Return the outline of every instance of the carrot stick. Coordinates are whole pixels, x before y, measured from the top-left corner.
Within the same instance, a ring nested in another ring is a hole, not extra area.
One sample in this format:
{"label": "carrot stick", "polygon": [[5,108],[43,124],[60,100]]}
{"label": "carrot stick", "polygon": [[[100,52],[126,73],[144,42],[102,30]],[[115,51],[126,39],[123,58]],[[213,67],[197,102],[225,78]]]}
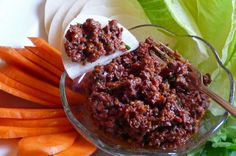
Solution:
{"label": "carrot stick", "polygon": [[31,52],[31,51],[24,48],[20,48],[22,49],[17,49],[18,53],[19,51],[21,55],[33,62],[43,68],[49,71],[59,77],[62,75],[63,71],[61,71],[57,68],[52,65],[38,56]]}
{"label": "carrot stick", "polygon": [[[64,69],[63,62],[62,64],[61,52],[56,49],[50,45],[44,40],[40,38],[33,37],[29,37],[29,38],[31,41],[37,48],[32,48],[28,49],[34,50],[32,51],[38,54],[35,55],[38,55],[44,59],[50,61],[50,63],[56,67],[58,67],[60,69]],[[27,49],[30,47],[26,47]],[[54,61],[56,62],[53,62]]]}
{"label": "carrot stick", "polygon": [[55,67],[62,71],[64,71],[64,68],[61,58],[60,59],[54,56],[50,56],[52,55],[50,52],[46,51],[42,48],[41,47],[37,47],[25,46],[25,48],[29,50],[33,53],[49,63]]}
{"label": "carrot stick", "polygon": [[10,65],[0,66],[0,72],[13,79],[23,84],[27,85],[31,87],[45,92],[51,95],[58,96],[56,97],[60,97],[60,93],[59,88],[54,86],[49,83],[45,82],[40,79],[34,77],[18,69],[13,66]]}
{"label": "carrot stick", "polygon": [[0,118],[11,119],[46,119],[50,118],[65,117],[65,113],[64,113],[63,109],[32,109],[26,108],[28,109],[22,108],[0,108]]}
{"label": "carrot stick", "polygon": [[37,37],[28,37],[35,46],[40,47],[46,51],[50,53],[52,53],[53,56],[60,58],[61,56],[61,52],[59,51],[55,48],[47,43],[44,39]]}
{"label": "carrot stick", "polygon": [[20,127],[4,126],[0,126],[0,139],[6,139],[17,138],[28,137],[42,135],[57,133],[65,132],[70,130],[74,128],[71,126],[66,126],[48,127]]}
{"label": "carrot stick", "polygon": [[95,152],[96,148],[96,147],[87,141],[82,137],[80,137],[76,139],[73,145],[64,151],[57,154],[54,156],[72,156],[76,155],[77,156],[90,156],[91,154]]}
{"label": "carrot stick", "polygon": [[5,126],[22,127],[45,127],[62,126],[66,126],[71,125],[67,118],[65,117],[61,117],[59,118],[43,119],[30,119],[26,120],[18,119],[4,119],[0,118],[0,124],[1,126]]}
{"label": "carrot stick", "polygon": [[[44,92],[55,96],[60,97],[60,92],[59,88],[52,85],[48,83],[34,77],[14,67],[10,65],[0,66],[0,73],[2,73],[11,78],[21,83]],[[76,103],[85,101],[85,97],[84,96],[79,94],[80,93],[75,93],[71,90],[67,88],[67,92],[68,96],[71,100],[69,101]]]}
{"label": "carrot stick", "polygon": [[0,58],[1,58],[8,63],[29,71],[30,72],[31,72],[38,75],[38,76],[51,82],[56,85],[60,84],[59,83],[59,78],[51,74],[47,71],[38,66],[25,58],[12,48],[6,47],[0,47]]}
{"label": "carrot stick", "polygon": [[25,93],[33,96],[38,98],[49,102],[49,103],[58,104],[56,105],[61,105],[61,102],[59,97],[57,97],[50,95],[46,93],[32,88],[18,82],[8,77],[1,73],[0,74],[0,82],[3,83],[9,87],[14,88]]}
{"label": "carrot stick", "polygon": [[36,155],[34,156],[43,155],[53,155],[65,150],[71,146],[74,142],[75,138],[76,138],[77,134],[76,132],[66,132],[68,133],[63,133],[47,135],[44,135],[32,137],[23,138],[19,141],[18,145],[19,151],[19,156],[25,156]]}
{"label": "carrot stick", "polygon": [[33,96],[23,92],[14,88],[8,86],[0,81],[0,90],[1,90],[8,93],[18,97],[29,101],[34,102],[38,104],[39,104],[52,107],[59,106],[51,103],[49,103],[49,102]]}

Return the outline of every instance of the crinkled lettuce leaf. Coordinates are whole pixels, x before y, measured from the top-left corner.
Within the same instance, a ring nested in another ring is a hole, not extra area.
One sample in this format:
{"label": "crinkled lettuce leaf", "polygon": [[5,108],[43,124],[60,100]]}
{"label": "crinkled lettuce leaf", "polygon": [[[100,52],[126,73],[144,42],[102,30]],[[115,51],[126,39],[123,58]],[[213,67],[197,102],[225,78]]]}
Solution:
{"label": "crinkled lettuce leaf", "polygon": [[[178,34],[183,34],[196,35],[202,37],[215,47],[225,66],[230,70],[233,75],[234,79],[236,79],[236,0],[138,0],[152,23],[160,25]],[[206,144],[204,148],[189,154],[189,155],[194,156],[202,155],[203,156],[232,156],[236,155],[236,119],[231,116],[223,126]],[[217,66],[213,63],[215,59],[213,55],[208,55],[207,61],[199,64],[203,71],[210,71],[214,76],[212,89],[222,96],[227,97],[229,85],[227,75],[221,70],[217,70]],[[200,57],[195,55],[194,51],[197,47],[203,55],[205,51],[204,47],[195,40],[192,41],[188,40],[179,39],[175,46],[175,48],[181,52],[184,56],[191,60],[198,59],[203,59]],[[223,112],[221,107],[212,105],[210,109],[214,115],[218,115]],[[236,101],[234,103],[236,106]]]}
{"label": "crinkled lettuce leaf", "polygon": [[[228,0],[209,0],[211,1],[203,0],[164,0],[170,12],[178,24],[183,28],[190,34],[199,36],[205,39],[215,47],[221,57],[222,57],[222,49],[224,48],[227,38],[233,29],[231,26],[234,22],[232,22],[232,16],[234,1]],[[225,56],[227,56],[226,52]]]}
{"label": "crinkled lettuce leaf", "polygon": [[165,0],[139,0],[140,3],[144,10],[146,14],[149,18],[150,20],[153,24],[157,24],[168,29],[169,30],[173,32],[177,32],[181,34],[186,34],[186,31],[179,25],[177,23],[173,17],[172,16],[168,9],[167,4],[163,1]]}

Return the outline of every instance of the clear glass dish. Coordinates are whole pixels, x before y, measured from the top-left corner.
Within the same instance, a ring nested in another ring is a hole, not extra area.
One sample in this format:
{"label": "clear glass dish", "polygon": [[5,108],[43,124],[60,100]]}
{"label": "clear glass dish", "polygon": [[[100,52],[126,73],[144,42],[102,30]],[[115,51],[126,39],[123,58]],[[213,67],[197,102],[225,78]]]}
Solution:
{"label": "clear glass dish", "polygon": [[[112,155],[169,155],[183,155],[192,151],[193,150],[198,148],[206,142],[208,138],[212,135],[221,127],[228,117],[228,113],[222,109],[222,113],[215,116],[208,110],[205,115],[200,124],[200,128],[198,132],[193,135],[187,142],[187,143],[173,150],[147,149],[140,147],[132,147],[127,144],[120,144],[113,140],[111,136],[100,132],[97,127],[93,123],[93,121],[90,116],[91,115],[85,104],[79,103],[79,100],[77,105],[70,105],[70,99],[68,98],[66,88],[74,88],[73,84],[70,79],[65,72],[61,77],[60,86],[61,97],[64,110],[68,118],[78,132],[103,151]],[[183,56],[191,62],[200,72],[205,73],[212,73],[214,68],[214,73],[221,72],[223,77],[225,77],[224,82],[227,88],[227,92],[222,92],[222,89],[217,89],[215,84],[219,83],[220,79],[213,81],[209,87],[212,89],[219,95],[232,104],[234,97],[234,81],[232,75],[228,69],[223,65],[215,49],[207,42],[203,39],[197,36],[183,35],[178,35],[171,32],[160,26],[147,24],[148,25],[141,25],[131,28],[130,31],[136,36],[138,36],[138,40],[142,41],[149,36],[156,40],[160,41],[166,44],[167,39],[164,34],[168,33],[170,37],[168,40],[176,40],[180,41],[187,40],[189,44],[185,46],[188,46],[195,43],[189,38],[192,38],[197,41],[205,47],[208,55],[210,56],[214,56],[215,60],[210,60],[212,68],[203,68],[202,64],[206,65],[210,61],[201,56],[199,51],[192,50],[190,55],[195,55],[198,59],[190,58],[188,57],[189,53],[184,53]],[[158,29],[157,34],[151,34],[149,29]],[[218,105],[211,100],[211,105]],[[199,57],[202,63],[198,62]],[[172,48],[172,45],[168,45]]]}

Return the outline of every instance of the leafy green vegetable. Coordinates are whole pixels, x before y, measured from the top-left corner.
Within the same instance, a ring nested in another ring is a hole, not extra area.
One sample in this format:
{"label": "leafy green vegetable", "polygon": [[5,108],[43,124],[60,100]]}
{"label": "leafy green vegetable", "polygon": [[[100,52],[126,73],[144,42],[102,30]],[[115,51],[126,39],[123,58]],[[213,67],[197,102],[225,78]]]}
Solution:
{"label": "leafy green vegetable", "polygon": [[212,149],[211,144],[206,144],[206,147],[201,154],[203,156],[228,156],[229,154],[229,152],[224,148],[213,148]]}
{"label": "leafy green vegetable", "polygon": [[150,20],[153,24],[157,24],[168,29],[169,30],[173,32],[177,32],[180,34],[186,34],[186,31],[180,26],[177,23],[168,10],[166,3],[165,4],[164,0],[139,0],[139,1],[145,12],[149,18]]}
{"label": "leafy green vegetable", "polygon": [[[173,2],[171,1],[167,2],[163,0],[148,0],[150,1],[144,0],[139,0],[139,1],[150,20],[153,24],[156,24],[161,26],[179,35],[184,35],[188,34],[188,30],[187,30],[179,24],[175,17],[170,10],[169,2]],[[207,58],[207,52],[205,45],[199,41],[195,40],[181,38],[177,38],[177,42],[173,48],[177,50],[194,64],[197,65]],[[186,19],[187,20],[183,20],[184,24],[191,25],[191,23],[187,18],[188,17],[183,10],[179,6],[179,13],[182,16],[186,17]],[[193,31],[194,30],[198,31],[195,26],[195,28],[194,28],[190,30],[192,35],[196,35],[201,36]],[[195,59],[196,57],[202,59]],[[178,1],[173,1],[176,2]],[[198,52],[200,51],[201,53]]]}
{"label": "leafy green vegetable", "polygon": [[125,47],[128,51],[129,50],[132,48],[130,46],[126,44]]}
{"label": "leafy green vegetable", "polygon": [[212,1],[200,0],[181,0],[177,1],[173,0],[165,0],[170,12],[177,22],[182,27],[190,34],[195,35],[202,37],[212,44],[218,51],[221,57],[223,47],[224,47],[227,38],[229,34],[231,25],[232,23],[231,19],[232,15],[233,5],[232,1],[228,0],[216,0]]}
{"label": "leafy green vegetable", "polygon": [[[219,54],[223,63],[232,73],[236,80],[236,0],[138,0],[152,23],[160,25],[178,34],[187,34],[200,36],[205,39],[215,47]],[[214,90],[223,97],[227,97],[228,88],[229,86],[226,74],[220,70],[215,70],[218,68],[214,63],[214,55],[205,55],[207,51],[201,43],[195,40],[186,40],[179,38],[174,47],[181,52],[187,58],[200,66],[205,71],[211,72],[214,76],[212,88]],[[236,156],[236,119],[230,116],[227,121],[220,130],[212,137],[209,140],[204,148],[189,154],[189,156],[196,156],[200,155],[205,156]],[[217,115],[223,113],[222,108],[212,105],[210,109],[214,115]],[[200,50],[202,55],[196,56],[194,50]],[[197,61],[203,57],[208,61],[202,63]],[[234,103],[236,106],[236,101]]]}

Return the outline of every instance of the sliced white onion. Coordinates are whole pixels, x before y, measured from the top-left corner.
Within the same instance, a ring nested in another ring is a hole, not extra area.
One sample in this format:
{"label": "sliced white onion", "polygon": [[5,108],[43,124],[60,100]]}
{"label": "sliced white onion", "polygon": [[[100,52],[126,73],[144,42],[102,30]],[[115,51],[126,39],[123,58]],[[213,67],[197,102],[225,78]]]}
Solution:
{"label": "sliced white onion", "polygon": [[64,2],[67,2],[63,0],[57,0],[55,3],[55,0],[47,0],[45,4],[44,17],[44,22],[45,32],[48,34],[52,20],[57,11]]}
{"label": "sliced white onion", "polygon": [[[169,43],[169,46],[172,47],[174,46],[176,42],[175,38],[164,34],[163,32],[158,31],[158,29],[154,27],[145,27],[143,28],[139,28],[135,30],[131,30],[131,32],[140,42],[144,42],[145,39],[149,37],[150,37],[156,41],[160,41],[164,43]],[[146,18],[141,18],[133,16],[121,14],[120,15],[112,16],[111,19],[115,19],[119,21],[121,24],[127,28],[131,28],[138,25],[147,24],[151,24],[151,22]]]}
{"label": "sliced white onion", "polygon": [[[72,62],[70,58],[67,55],[65,51],[64,44],[66,40],[65,37],[66,32],[65,30],[63,37],[61,41],[61,47],[63,62],[65,69],[67,72],[70,78],[74,79],[82,74],[91,70],[97,65],[106,64],[112,60],[112,59],[121,55],[125,53],[123,52],[117,51],[114,53],[110,55],[106,56],[102,56],[97,60],[94,62],[90,63],[86,63],[85,65],[78,63]],[[69,29],[69,25],[74,25],[78,23],[82,24],[83,23],[89,18],[95,19],[97,21],[101,23],[102,27],[106,26],[111,19],[108,18],[103,16],[95,15],[84,15],[82,14],[77,17],[67,26],[66,30],[68,30]],[[118,24],[118,26],[123,28],[122,39],[130,48],[128,52],[133,50],[137,48],[139,44],[138,40],[124,27],[122,25]]]}
{"label": "sliced white onion", "polygon": [[64,33],[65,29],[70,22],[77,16],[78,16],[78,15],[86,2],[88,1],[86,0],[77,0],[69,10],[65,16],[64,20],[62,24],[62,33],[63,31],[62,35]]}
{"label": "sliced white onion", "polygon": [[119,14],[117,15],[109,17],[112,19],[116,19],[121,24],[127,28],[131,28],[138,25],[145,24],[150,24],[150,21],[146,18],[142,18],[135,16],[124,14]]}
{"label": "sliced white onion", "polygon": [[60,45],[62,28],[62,24],[65,16],[68,11],[76,0],[66,0],[65,3],[63,3],[56,13],[51,23],[50,28],[48,35],[48,40],[49,44],[58,49],[60,49]]}
{"label": "sliced white onion", "polygon": [[80,14],[94,14],[103,16],[108,17],[115,16],[113,15],[122,14],[120,13],[125,14],[135,16],[142,18],[144,18],[147,16],[141,12],[136,9],[133,10],[129,8],[121,7],[108,7],[104,5],[89,7],[87,6],[87,2],[84,7],[81,11]]}
{"label": "sliced white onion", "polygon": [[122,7],[130,8],[139,7],[140,4],[139,4],[137,0],[88,0],[86,4],[86,7],[94,7],[94,6],[96,7],[102,5],[106,6],[107,7],[119,7],[124,8]]}

